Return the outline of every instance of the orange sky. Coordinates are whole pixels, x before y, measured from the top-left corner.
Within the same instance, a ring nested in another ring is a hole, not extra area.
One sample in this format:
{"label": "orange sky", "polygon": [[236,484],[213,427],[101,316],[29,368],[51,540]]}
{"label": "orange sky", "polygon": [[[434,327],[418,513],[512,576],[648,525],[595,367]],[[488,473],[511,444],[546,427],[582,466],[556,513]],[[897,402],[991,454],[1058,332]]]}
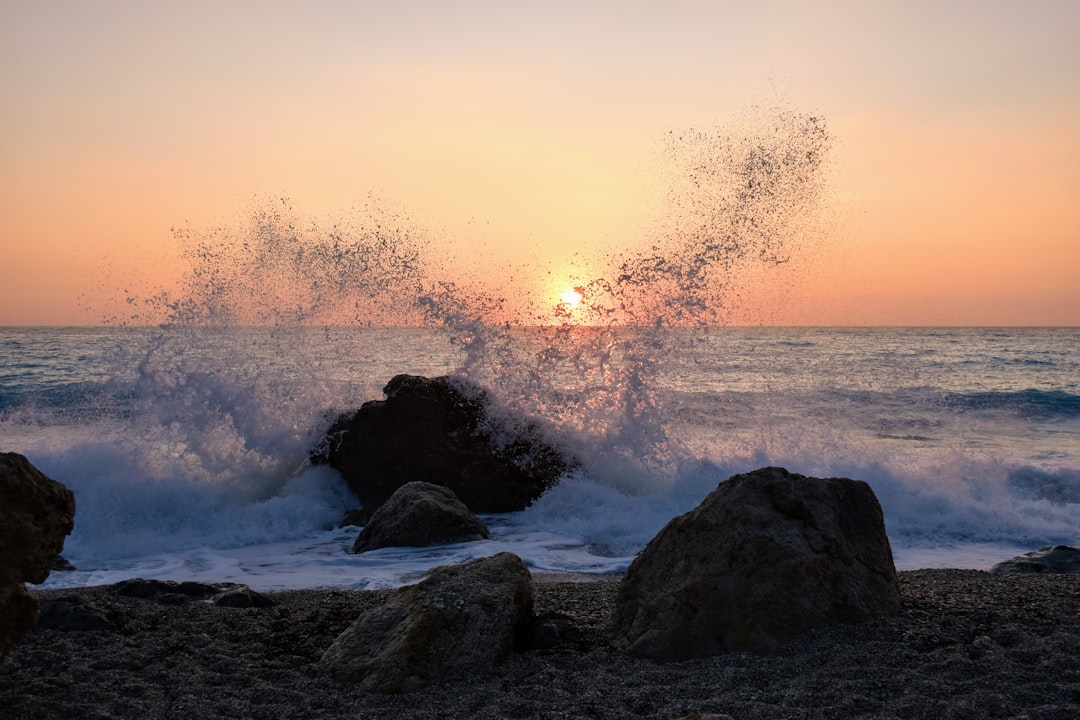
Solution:
{"label": "orange sky", "polygon": [[661,205],[655,172],[657,149],[667,132],[725,124],[765,97],[826,118],[834,143],[826,204],[829,232],[756,283],[737,319],[749,322],[816,324],[1080,325],[1080,2],[1054,2],[545,2],[358,2],[354,0],[189,2],[40,1],[0,4],[0,231],[4,276],[0,289],[0,324],[92,324],[119,313],[126,293],[149,293],[176,280],[184,268],[171,227],[209,228],[232,223],[254,198],[284,196],[305,213],[329,216],[374,194],[436,229],[447,261],[511,274],[509,268],[553,269],[557,280],[515,277],[501,285],[556,300],[580,256],[642,243]]}

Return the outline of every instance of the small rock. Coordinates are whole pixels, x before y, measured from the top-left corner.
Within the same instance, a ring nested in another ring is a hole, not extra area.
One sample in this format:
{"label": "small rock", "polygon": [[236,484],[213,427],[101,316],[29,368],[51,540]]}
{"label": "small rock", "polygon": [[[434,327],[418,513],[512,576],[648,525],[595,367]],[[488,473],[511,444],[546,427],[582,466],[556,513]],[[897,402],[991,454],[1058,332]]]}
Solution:
{"label": "small rock", "polygon": [[566,614],[555,612],[547,612],[533,618],[519,638],[519,650],[539,650],[550,649],[568,643],[580,642],[583,636],[582,632],[573,618]]}
{"label": "small rock", "polygon": [[319,663],[340,680],[359,682],[368,692],[403,693],[485,672],[504,660],[514,647],[515,638],[532,616],[533,590],[531,575],[521,559],[510,553],[501,554],[459,565],[438,568],[421,582],[395,591],[382,604],[362,614],[326,651]]}
{"label": "small rock", "polygon": [[88,631],[107,630],[115,627],[115,623],[110,612],[94,605],[87,597],[77,595],[51,599],[41,604],[39,626],[43,628],[64,631]]}
{"label": "small rock", "polygon": [[221,583],[209,584],[190,581],[181,582],[152,579],[132,579],[112,585],[112,592],[120,596],[133,597],[168,605],[177,605],[193,602],[209,602],[222,607],[266,607],[272,605],[271,601],[254,591],[246,585],[235,583]]}
{"label": "small rock", "polygon": [[269,607],[274,605],[269,599],[245,585],[240,584],[228,589],[216,597],[213,602],[217,607],[238,608],[256,608]]}
{"label": "small rock", "polygon": [[355,541],[353,552],[359,553],[384,547],[418,547],[480,540],[489,538],[489,530],[448,487],[415,481],[398,488],[388,500],[376,510]]}
{"label": "small rock", "polygon": [[1080,549],[1064,545],[1047,546],[994,565],[990,571],[994,573],[1047,573],[1080,574]]}

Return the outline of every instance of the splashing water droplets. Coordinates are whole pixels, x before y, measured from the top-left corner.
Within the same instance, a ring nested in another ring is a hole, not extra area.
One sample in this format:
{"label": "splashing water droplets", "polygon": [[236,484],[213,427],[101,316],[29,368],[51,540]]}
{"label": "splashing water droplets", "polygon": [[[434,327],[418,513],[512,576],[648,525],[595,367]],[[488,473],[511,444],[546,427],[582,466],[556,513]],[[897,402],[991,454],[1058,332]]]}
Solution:
{"label": "splashing water droplets", "polygon": [[[189,395],[180,405],[218,416],[218,423],[202,418],[195,426],[217,429],[219,436],[190,439],[211,446],[228,430],[242,437],[241,454],[259,432],[236,420],[227,407],[209,407],[199,399],[196,379],[210,376],[166,366],[194,350],[189,329],[223,326],[433,326],[443,329],[462,357],[456,373],[488,387],[510,413],[546,417],[571,437],[585,456],[623,457],[628,465],[668,468],[682,453],[665,431],[662,384],[657,372],[657,359],[680,350],[672,344],[695,341],[693,333],[659,333],[660,328],[724,325],[742,300],[748,267],[782,264],[797,252],[800,239],[814,232],[814,211],[824,183],[822,172],[830,142],[822,120],[780,109],[765,112],[741,129],[692,130],[670,134],[662,148],[668,190],[663,214],[641,233],[644,239],[593,263],[602,270],[564,288],[555,307],[536,313],[527,302],[505,296],[496,278],[514,274],[510,268],[490,268],[483,281],[455,276],[441,260],[450,254],[440,242],[454,243],[420,226],[412,216],[373,199],[330,220],[309,219],[281,199],[254,204],[239,225],[200,231],[185,227],[174,232],[191,267],[181,290],[134,302],[142,311],[135,322],[164,322],[163,338],[179,339],[168,352],[164,340],[147,356],[146,377]],[[280,352],[303,355],[303,348],[288,346]],[[279,407],[300,409],[296,402],[284,401]]]}

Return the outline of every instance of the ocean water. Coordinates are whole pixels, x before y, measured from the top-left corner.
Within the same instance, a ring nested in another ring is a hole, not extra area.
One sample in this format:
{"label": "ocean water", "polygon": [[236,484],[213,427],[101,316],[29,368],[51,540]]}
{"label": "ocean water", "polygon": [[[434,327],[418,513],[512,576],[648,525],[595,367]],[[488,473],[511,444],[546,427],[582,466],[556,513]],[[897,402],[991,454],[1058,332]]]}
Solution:
{"label": "ocean water", "polygon": [[[0,328],[0,442],[4,451],[17,451],[77,494],[76,526],[63,553],[78,570],[51,574],[47,588],[108,583],[133,576],[243,582],[259,589],[326,586],[373,588],[409,582],[431,567],[509,550],[536,570],[618,574],[669,519],[691,508],[731,474],[773,464],[815,476],[845,476],[869,481],[883,507],[897,567],[981,567],[1052,542],[1080,545],[1080,330],[1048,328],[816,328],[504,329],[486,338],[500,362],[473,366],[470,352],[445,328],[260,328],[167,326],[152,328]],[[553,424],[566,448],[583,459],[583,466],[523,512],[485,516],[492,540],[437,548],[348,552],[358,528],[337,528],[342,513],[358,504],[334,470],[308,465],[307,452],[335,413],[379,397],[388,378],[398,373],[469,375],[487,384],[506,413],[539,417]]]}
{"label": "ocean water", "polygon": [[[485,239],[449,235],[376,198],[325,216],[311,216],[279,197],[254,202],[239,218],[208,229],[180,226],[174,231],[186,272],[177,286],[121,293],[125,314],[103,312],[104,328],[0,328],[0,450],[18,451],[77,495],[76,525],[63,553],[79,569],[50,575],[48,586],[100,584],[134,576],[244,582],[257,589],[324,586],[383,587],[409,582],[430,567],[509,550],[535,570],[618,574],[660,529],[733,474],[773,464],[814,476],[844,476],[868,481],[880,499],[898,567],[980,567],[1050,543],[1080,543],[1080,329],[735,328],[737,319],[760,316],[761,283],[780,269],[797,278],[800,258],[828,252],[835,212],[829,174],[831,138],[825,120],[780,105],[764,104],[725,125],[670,132],[656,154],[654,182],[662,199],[638,232],[582,246],[572,257],[508,261],[484,254]],[[380,397],[384,383],[398,373],[459,375],[487,387],[505,423],[529,416],[543,420],[582,464],[524,512],[485,517],[492,539],[449,547],[348,553],[358,529],[335,527],[356,501],[332,470],[308,465],[307,454],[335,414]],[[528,246],[532,240],[500,237],[500,244]]]}

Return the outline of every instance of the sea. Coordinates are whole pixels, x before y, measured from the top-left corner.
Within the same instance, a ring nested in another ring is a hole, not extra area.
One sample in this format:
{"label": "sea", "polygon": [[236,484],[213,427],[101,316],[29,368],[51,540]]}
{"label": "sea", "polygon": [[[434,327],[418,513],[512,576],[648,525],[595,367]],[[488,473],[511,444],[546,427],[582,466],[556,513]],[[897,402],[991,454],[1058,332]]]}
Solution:
{"label": "sea", "polygon": [[[669,520],[688,511],[731,475],[770,465],[817,477],[847,477],[868,481],[882,506],[897,569],[986,567],[1050,543],[1080,545],[1080,328],[798,327],[489,327],[463,340],[460,330],[444,327],[159,325],[140,327],[0,327],[0,450],[23,453],[40,470],[74,491],[78,512],[63,554],[77,569],[52,572],[42,588],[93,586],[134,577],[244,583],[256,589],[393,587],[414,581],[431,568],[507,551],[518,554],[534,572],[617,575]],[[339,523],[358,502],[334,469],[310,464],[308,456],[335,415],[381,397],[384,384],[397,373],[467,377],[490,390],[494,415],[509,423],[537,418],[581,465],[524,511],[481,517],[492,531],[490,540],[427,548],[387,548],[356,555],[349,550],[360,528]]]}
{"label": "sea", "polygon": [[[258,590],[319,587],[382,588],[412,582],[432,567],[507,551],[516,553],[536,572],[619,575],[669,520],[690,510],[731,475],[771,465],[809,476],[864,479],[878,496],[898,568],[979,568],[1049,544],[1080,545],[1080,328],[777,327],[760,324],[771,308],[791,301],[783,288],[814,285],[814,258],[828,257],[844,220],[843,188],[833,187],[830,128],[823,117],[769,101],[725,124],[668,132],[643,168],[655,201],[643,204],[641,226],[586,238],[572,224],[564,229],[577,250],[560,249],[532,237],[494,237],[481,218],[443,228],[422,213],[374,195],[346,208],[316,214],[278,196],[254,200],[233,218],[207,228],[181,223],[173,229],[181,271],[177,282],[156,288],[141,273],[99,272],[100,293],[109,296],[94,327],[0,328],[0,450],[18,452],[76,493],[77,517],[63,554],[77,569],[50,574],[46,587],[87,586],[135,577],[245,583]],[[335,416],[382,397],[384,384],[400,373],[461,378],[486,389],[494,428],[534,421],[580,463],[537,501],[521,512],[484,516],[491,539],[451,546],[349,552],[359,528],[338,526],[344,514],[359,504],[333,470],[308,461]]]}

